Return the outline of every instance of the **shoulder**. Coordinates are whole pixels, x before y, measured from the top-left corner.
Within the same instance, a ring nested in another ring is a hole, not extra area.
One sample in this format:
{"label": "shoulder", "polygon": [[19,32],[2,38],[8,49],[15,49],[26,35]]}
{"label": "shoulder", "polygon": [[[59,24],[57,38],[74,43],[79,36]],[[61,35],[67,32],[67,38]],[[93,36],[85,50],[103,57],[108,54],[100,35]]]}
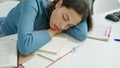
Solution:
{"label": "shoulder", "polygon": [[20,3],[21,5],[25,5],[25,6],[29,5],[33,5],[37,4],[37,1],[35,0],[21,0]]}
{"label": "shoulder", "polygon": [[21,0],[19,4],[25,6],[30,6],[34,7],[35,6],[44,7],[45,6],[46,8],[47,4],[47,1],[45,0]]}

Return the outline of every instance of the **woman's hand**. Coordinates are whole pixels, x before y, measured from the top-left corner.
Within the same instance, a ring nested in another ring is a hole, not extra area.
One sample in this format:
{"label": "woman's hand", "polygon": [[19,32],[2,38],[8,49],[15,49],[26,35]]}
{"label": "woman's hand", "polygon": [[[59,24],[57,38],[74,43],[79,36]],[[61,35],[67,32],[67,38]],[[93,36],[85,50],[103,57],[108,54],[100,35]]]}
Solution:
{"label": "woman's hand", "polygon": [[56,36],[54,35],[58,34],[62,32],[62,30],[56,30],[49,28],[48,31],[51,37]]}

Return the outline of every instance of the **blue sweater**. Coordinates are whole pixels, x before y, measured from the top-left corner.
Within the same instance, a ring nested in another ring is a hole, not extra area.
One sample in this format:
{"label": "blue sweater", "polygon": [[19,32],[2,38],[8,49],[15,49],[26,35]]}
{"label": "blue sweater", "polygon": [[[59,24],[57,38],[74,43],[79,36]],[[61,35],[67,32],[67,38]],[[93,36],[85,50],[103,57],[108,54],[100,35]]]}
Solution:
{"label": "blue sweater", "polygon": [[[48,4],[47,4],[46,0],[21,0],[21,2],[14,8],[10,11],[7,17],[5,22],[2,26],[2,30],[6,35],[10,35],[13,34],[18,33],[18,47],[19,51],[22,55],[26,56],[35,51],[39,48],[41,47],[51,40],[51,38],[47,30],[49,25],[49,22],[48,21],[50,17],[49,17],[47,8]],[[87,25],[86,21],[84,21],[82,22],[76,26],[65,31],[66,33],[79,40],[83,40],[86,39],[87,33]],[[43,31],[35,32],[35,31],[37,30],[41,30]]]}

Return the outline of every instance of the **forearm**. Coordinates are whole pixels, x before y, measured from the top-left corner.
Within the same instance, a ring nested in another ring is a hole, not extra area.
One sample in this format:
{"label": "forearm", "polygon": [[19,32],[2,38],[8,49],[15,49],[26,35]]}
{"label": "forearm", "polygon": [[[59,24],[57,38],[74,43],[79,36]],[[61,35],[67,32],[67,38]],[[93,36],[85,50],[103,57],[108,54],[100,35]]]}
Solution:
{"label": "forearm", "polygon": [[86,21],[84,21],[82,22],[76,26],[65,31],[67,33],[73,37],[74,38],[81,41],[86,39],[87,37],[87,32],[88,30]]}
{"label": "forearm", "polygon": [[43,46],[50,41],[52,37],[53,37],[57,34],[61,32],[59,31],[57,31],[50,29],[46,30],[35,31],[31,33],[18,33],[18,44],[19,42],[18,46],[19,50],[22,55],[26,56],[38,49]]}
{"label": "forearm", "polygon": [[26,56],[30,54],[38,49],[43,46],[51,40],[50,36],[47,30],[43,30],[45,31],[39,31],[31,33],[26,35],[18,34],[18,46],[19,50],[22,55]]}

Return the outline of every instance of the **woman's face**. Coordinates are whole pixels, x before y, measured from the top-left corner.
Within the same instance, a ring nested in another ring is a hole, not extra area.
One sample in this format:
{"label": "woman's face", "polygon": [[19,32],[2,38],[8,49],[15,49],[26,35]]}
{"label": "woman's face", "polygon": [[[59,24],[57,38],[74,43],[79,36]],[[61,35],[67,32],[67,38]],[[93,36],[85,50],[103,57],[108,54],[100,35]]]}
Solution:
{"label": "woman's face", "polygon": [[67,7],[61,7],[61,6],[59,3],[53,11],[50,18],[50,27],[55,30],[66,30],[73,26],[78,25],[76,24],[80,23],[81,19],[82,19],[82,15],[79,15],[75,10],[66,8]]}

